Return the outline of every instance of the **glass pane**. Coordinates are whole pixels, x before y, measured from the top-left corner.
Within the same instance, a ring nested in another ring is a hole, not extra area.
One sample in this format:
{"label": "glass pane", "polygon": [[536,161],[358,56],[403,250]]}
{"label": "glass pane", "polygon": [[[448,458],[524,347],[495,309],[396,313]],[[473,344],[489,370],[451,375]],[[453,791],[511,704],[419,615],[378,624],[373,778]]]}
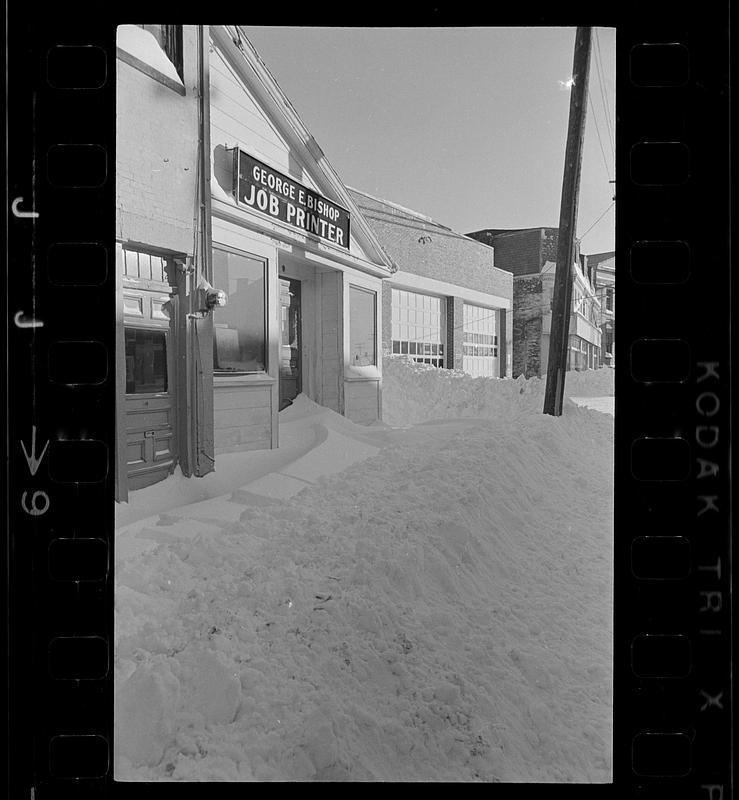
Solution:
{"label": "glass pane", "polygon": [[356,287],[350,285],[350,363],[355,366],[376,365],[376,293]]}
{"label": "glass pane", "polygon": [[164,329],[159,331],[131,328],[126,327],[125,332],[126,394],[166,392],[168,388],[167,379],[167,333]]}
{"label": "glass pane", "polygon": [[152,256],[151,261],[152,279],[157,281],[164,282],[165,278],[164,261],[162,257],[156,256]]}
{"label": "glass pane", "polygon": [[140,277],[143,279],[150,280],[152,276],[151,271],[151,258],[149,254],[145,253],[139,253],[139,259]]}
{"label": "glass pane", "polygon": [[139,278],[138,254],[135,251],[125,250],[124,253],[124,261],[125,265],[124,270],[127,276]]}
{"label": "glass pane", "polygon": [[214,369],[219,372],[260,372],[266,370],[265,303],[265,261],[256,258],[214,249],[213,256],[214,286],[227,292],[228,300],[227,305],[214,310]]}

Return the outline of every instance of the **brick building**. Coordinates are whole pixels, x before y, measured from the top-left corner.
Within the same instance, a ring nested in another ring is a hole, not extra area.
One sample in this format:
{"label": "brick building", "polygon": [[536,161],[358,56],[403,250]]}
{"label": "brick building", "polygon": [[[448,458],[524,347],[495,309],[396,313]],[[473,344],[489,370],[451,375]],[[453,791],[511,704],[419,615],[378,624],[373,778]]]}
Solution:
{"label": "brick building", "polygon": [[300,393],[360,423],[378,420],[381,414],[381,281],[392,273],[393,264],[318,145],[239,26],[122,25],[118,27],[116,209],[117,267],[117,498],[162,479],[179,466],[186,476],[201,476],[212,470],[220,453],[279,447],[279,412]]}
{"label": "brick building", "polygon": [[349,189],[351,196],[398,269],[383,282],[382,309],[382,335],[385,351],[411,356],[416,361],[440,367],[462,370],[474,376],[502,377],[511,376],[513,320],[511,312],[513,301],[513,275],[495,265],[493,248],[452,230],[419,213],[355,189]]}
{"label": "brick building", "polygon": [[[530,228],[514,230],[488,229],[472,232],[467,236],[494,247],[496,266],[513,274],[513,376],[540,377],[546,373],[552,315],[551,310],[557,254],[558,228]],[[599,327],[600,307],[586,259],[581,257],[578,244],[573,269],[574,280],[569,332],[569,352],[568,369],[590,369],[600,365],[601,332]]]}

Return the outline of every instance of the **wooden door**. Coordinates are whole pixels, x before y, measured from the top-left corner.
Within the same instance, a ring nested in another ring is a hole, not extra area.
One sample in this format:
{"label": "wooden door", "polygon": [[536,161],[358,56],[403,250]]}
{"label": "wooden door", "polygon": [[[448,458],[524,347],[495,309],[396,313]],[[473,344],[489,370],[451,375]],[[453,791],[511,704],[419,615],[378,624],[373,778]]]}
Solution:
{"label": "wooden door", "polygon": [[[175,366],[175,328],[170,318],[172,288],[168,282],[165,258],[134,252],[137,262],[147,258],[147,273],[142,265],[137,265],[142,274],[125,273],[123,283],[125,383],[124,415],[127,487],[129,491],[142,488],[164,479],[173,471],[177,461],[177,404]],[[131,252],[126,252],[126,260],[130,262]]]}
{"label": "wooden door", "polygon": [[279,374],[280,396],[280,410],[290,405],[295,398],[302,390],[302,373],[301,318],[301,282],[294,279],[280,279],[280,303],[281,325],[280,358]]}

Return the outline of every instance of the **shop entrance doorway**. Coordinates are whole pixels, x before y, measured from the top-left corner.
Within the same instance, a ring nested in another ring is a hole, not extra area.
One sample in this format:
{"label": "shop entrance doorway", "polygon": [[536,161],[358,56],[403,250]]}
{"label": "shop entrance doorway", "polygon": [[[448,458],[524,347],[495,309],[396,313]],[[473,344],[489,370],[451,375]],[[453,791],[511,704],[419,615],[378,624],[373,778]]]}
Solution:
{"label": "shop entrance doorway", "polygon": [[279,377],[280,411],[289,406],[302,390],[302,370],[301,365],[302,357],[301,334],[301,281],[294,279],[281,278],[279,282],[280,290],[280,303],[281,325]]}

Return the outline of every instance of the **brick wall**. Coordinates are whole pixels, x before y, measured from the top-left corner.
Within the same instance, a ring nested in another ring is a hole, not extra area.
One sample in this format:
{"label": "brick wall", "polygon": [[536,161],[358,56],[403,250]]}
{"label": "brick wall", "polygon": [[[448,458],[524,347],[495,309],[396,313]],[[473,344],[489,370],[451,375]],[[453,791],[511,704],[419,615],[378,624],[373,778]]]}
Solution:
{"label": "brick wall", "polygon": [[164,85],[138,69],[118,59],[117,64],[116,209],[116,235],[119,240],[137,242],[180,252],[191,253],[193,248],[193,220],[195,209],[198,168],[198,100],[195,88],[198,84],[197,63],[197,26],[183,26],[183,60],[185,96]]}
{"label": "brick wall", "polygon": [[541,367],[542,312],[543,294],[542,280],[538,277],[529,278],[519,277],[514,280],[513,291],[513,314],[512,327],[513,349],[513,378],[522,374],[526,377],[539,376]]}
{"label": "brick wall", "polygon": [[542,230],[542,248],[541,267],[548,261],[556,263],[557,258],[558,240],[558,230],[553,228],[546,228]]}
{"label": "brick wall", "polygon": [[355,191],[349,191],[375,234],[401,270],[422,276],[498,296],[511,297],[512,277],[494,261],[494,251],[491,247],[424,218],[402,210],[390,204]]}
{"label": "brick wall", "polygon": [[[556,263],[558,246],[558,228],[543,228],[542,233],[542,268],[547,260]],[[573,259],[579,266],[584,275],[587,275],[585,259],[581,258],[580,249],[580,242],[576,238],[575,243]]]}
{"label": "brick wall", "polygon": [[488,230],[473,232],[468,235],[477,240],[493,246],[495,254],[495,263],[497,267],[515,275],[538,273],[543,263],[542,258],[542,228],[531,229],[509,233],[498,233]]}

